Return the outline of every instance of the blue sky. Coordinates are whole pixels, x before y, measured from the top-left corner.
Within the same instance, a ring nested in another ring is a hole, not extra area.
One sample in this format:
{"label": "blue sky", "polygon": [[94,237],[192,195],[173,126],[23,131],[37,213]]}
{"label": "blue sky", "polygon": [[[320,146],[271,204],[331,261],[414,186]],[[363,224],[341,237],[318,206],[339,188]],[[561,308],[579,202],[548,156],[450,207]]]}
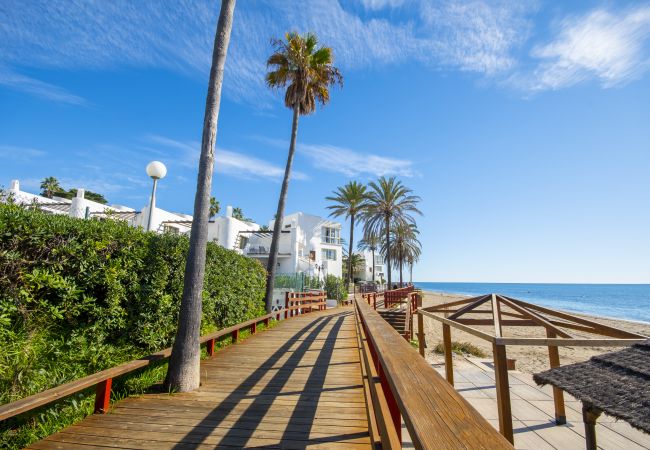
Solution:
{"label": "blue sky", "polygon": [[[238,1],[223,91],[213,194],[224,204],[239,206],[253,219],[265,223],[275,212],[290,130],[290,112],[283,107],[281,94],[269,91],[262,82],[271,39],[289,30],[316,32],[322,43],[331,46],[345,79],[344,87],[333,91],[331,104],[300,121],[299,146],[287,209],[325,215],[325,196],[349,179],[367,181],[381,175],[397,175],[421,196],[423,256],[414,278],[425,281],[564,282],[650,282],[650,175],[650,79],[650,4],[635,2],[564,2],[384,0]],[[150,184],[143,167],[154,158],[166,163],[169,175],[160,184],[158,206],[171,210],[191,213],[208,72],[218,6],[216,1],[5,1],[0,4],[0,185],[18,177],[25,190],[37,191],[40,179],[55,175],[67,187],[82,187],[104,193],[110,202],[140,208],[146,203]]]}

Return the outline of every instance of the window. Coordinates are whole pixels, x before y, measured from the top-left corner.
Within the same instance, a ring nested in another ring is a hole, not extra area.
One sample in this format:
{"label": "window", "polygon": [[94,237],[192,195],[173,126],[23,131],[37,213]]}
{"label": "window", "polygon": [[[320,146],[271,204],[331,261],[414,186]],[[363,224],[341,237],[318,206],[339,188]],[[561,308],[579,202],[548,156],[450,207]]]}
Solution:
{"label": "window", "polygon": [[329,260],[336,261],[336,250],[332,249],[322,249],[322,259],[325,260]]}
{"label": "window", "polygon": [[331,227],[323,227],[322,232],[322,242],[329,244],[341,244],[340,233],[340,229]]}
{"label": "window", "polygon": [[249,238],[244,236],[240,236],[239,249],[243,250],[248,244],[249,240]]}
{"label": "window", "polygon": [[179,229],[173,226],[166,224],[164,224],[163,227],[163,232],[168,233],[179,235]]}
{"label": "window", "polygon": [[380,255],[375,255],[375,264],[378,265],[382,265],[384,264],[384,260],[382,256]]}

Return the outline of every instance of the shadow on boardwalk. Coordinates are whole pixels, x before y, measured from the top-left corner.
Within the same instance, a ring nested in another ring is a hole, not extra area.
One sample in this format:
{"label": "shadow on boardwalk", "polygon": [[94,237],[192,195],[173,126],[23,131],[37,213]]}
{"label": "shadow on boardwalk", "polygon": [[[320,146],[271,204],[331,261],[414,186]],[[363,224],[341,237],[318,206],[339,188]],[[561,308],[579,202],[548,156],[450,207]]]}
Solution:
{"label": "shadow on boardwalk", "polygon": [[196,392],[170,395],[152,394],[120,401],[111,414],[91,417],[36,444],[33,448],[69,448],[88,449],[92,446],[106,446],[114,448],[165,448],[173,450],[245,447],[268,448],[370,448],[353,314],[350,308],[312,313],[282,322],[278,326],[216,353],[215,358],[202,361],[202,387]]}

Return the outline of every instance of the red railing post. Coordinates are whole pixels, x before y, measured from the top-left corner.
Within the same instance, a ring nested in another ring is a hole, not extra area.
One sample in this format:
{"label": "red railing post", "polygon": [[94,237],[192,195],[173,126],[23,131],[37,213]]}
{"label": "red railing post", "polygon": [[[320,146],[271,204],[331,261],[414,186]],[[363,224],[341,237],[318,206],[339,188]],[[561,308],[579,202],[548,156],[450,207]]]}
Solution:
{"label": "red railing post", "polygon": [[96,394],[94,410],[94,414],[103,414],[108,412],[110,405],[110,397],[112,382],[112,377],[107,379],[97,384],[96,389]]}
{"label": "red railing post", "polygon": [[211,339],[206,342],[206,349],[208,356],[212,357],[214,355],[215,339]]}
{"label": "red railing post", "polygon": [[285,294],[285,309],[284,318],[287,319],[288,317],[289,296],[289,294],[291,293],[287,292]]}
{"label": "red railing post", "polygon": [[251,326],[250,328],[251,334],[255,334],[257,331],[257,322],[254,322]]}
{"label": "red railing post", "polygon": [[232,341],[233,345],[235,342],[236,344],[239,339],[239,329],[232,331],[231,335],[232,337]]}
{"label": "red railing post", "polygon": [[263,323],[264,323],[266,327],[268,327],[270,322],[270,317],[269,319],[268,317],[264,319]]}

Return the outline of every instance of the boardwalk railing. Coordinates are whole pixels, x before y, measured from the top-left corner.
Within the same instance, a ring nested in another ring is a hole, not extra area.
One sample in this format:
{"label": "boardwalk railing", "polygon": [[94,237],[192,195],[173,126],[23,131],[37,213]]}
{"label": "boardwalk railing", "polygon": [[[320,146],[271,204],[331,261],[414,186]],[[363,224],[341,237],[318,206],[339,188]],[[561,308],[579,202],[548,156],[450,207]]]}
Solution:
{"label": "boardwalk railing", "polygon": [[[54,402],[76,393],[95,386],[96,390],[94,413],[105,413],[109,410],[112,379],[132,373],[137,370],[162,361],[168,358],[171,354],[171,347],[139,359],[127,362],[122,364],[55,387],[19,400],[0,406],[0,421],[25,413]],[[206,350],[209,356],[213,356],[216,341],[225,336],[231,336],[233,344],[239,339],[240,330],[249,329],[252,334],[257,333],[257,325],[262,322],[267,326],[273,317],[280,314],[274,312],[205,335],[200,338],[200,343],[206,345]],[[284,311],[285,318],[289,316],[292,317],[300,312],[310,311],[315,308],[320,310],[325,308],[325,294],[321,292],[303,296],[300,302],[288,304]]]}
{"label": "boardwalk railing", "polygon": [[410,340],[412,336],[413,324],[413,316],[421,305],[421,295],[416,291],[412,285],[407,287],[380,293],[368,293],[362,294],[362,301],[366,303],[376,310],[378,308],[390,308],[405,305],[405,336],[406,340]]}
{"label": "boardwalk railing", "polygon": [[403,419],[415,448],[422,449],[457,448],[490,449],[512,448],[509,442],[502,436],[461,396],[365,301],[356,300],[357,327],[368,410],[370,433],[374,446],[384,449],[402,448],[401,423]]}

